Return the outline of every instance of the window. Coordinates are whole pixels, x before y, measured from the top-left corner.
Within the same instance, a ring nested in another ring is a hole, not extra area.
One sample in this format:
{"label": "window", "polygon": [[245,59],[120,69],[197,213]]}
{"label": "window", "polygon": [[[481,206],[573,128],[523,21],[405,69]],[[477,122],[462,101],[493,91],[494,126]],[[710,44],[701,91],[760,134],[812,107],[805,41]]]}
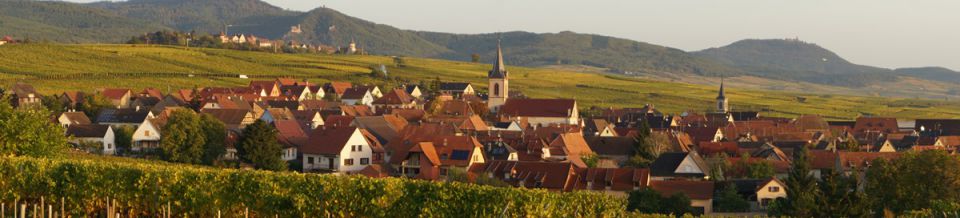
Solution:
{"label": "window", "polygon": [[307,163],[310,164],[314,164],[314,157],[308,157],[307,159]]}
{"label": "window", "polygon": [[360,160],[360,164],[363,165],[368,165],[370,161],[369,162],[369,158],[361,158]]}
{"label": "window", "polygon": [[351,151],[354,152],[356,151],[356,146],[351,145],[353,146],[351,146]]}
{"label": "window", "polygon": [[145,135],[146,136],[150,136],[150,131],[149,130],[145,130],[144,136]]}
{"label": "window", "polygon": [[352,166],[354,164],[354,160],[352,158],[350,159],[345,159],[344,161],[344,165],[348,166]]}
{"label": "window", "polygon": [[364,146],[361,145],[357,145],[357,150],[361,152],[363,151],[362,147]]}
{"label": "window", "polygon": [[768,191],[771,192],[775,192],[773,193],[779,192],[780,188],[781,187],[775,186],[770,186],[772,187],[768,187]]}
{"label": "window", "polygon": [[440,175],[446,176],[448,172],[449,171],[445,168],[440,168]]}
{"label": "window", "polygon": [[499,97],[500,95],[500,87],[499,83],[495,83],[494,86],[494,96],[495,96]]}

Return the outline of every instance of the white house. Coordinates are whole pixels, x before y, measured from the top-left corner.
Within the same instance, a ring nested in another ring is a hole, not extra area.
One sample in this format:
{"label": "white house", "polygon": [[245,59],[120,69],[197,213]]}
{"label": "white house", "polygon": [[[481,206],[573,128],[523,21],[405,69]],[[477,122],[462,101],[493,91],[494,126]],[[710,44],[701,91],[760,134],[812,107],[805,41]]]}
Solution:
{"label": "white house", "polygon": [[773,202],[778,198],[787,198],[786,189],[786,184],[776,178],[772,178],[764,182],[759,185],[756,191],[756,198],[760,208],[766,208]]}
{"label": "white house", "polygon": [[66,128],[74,124],[90,124],[92,123],[90,119],[82,112],[64,112],[58,117],[58,121],[62,127]]}
{"label": "white house", "polygon": [[142,124],[137,127],[132,136],[132,142],[131,151],[137,151],[153,149],[158,148],[160,144],[161,134],[161,124],[159,119],[146,119]]}
{"label": "white house", "polygon": [[361,88],[351,88],[347,89],[341,98],[341,102],[346,105],[358,105],[356,104],[364,105],[372,107],[372,104],[374,100],[373,96],[367,89]]}
{"label": "white house", "polygon": [[412,97],[419,99],[420,99],[423,93],[417,85],[413,85],[411,86],[407,86],[405,87],[405,91]]}
{"label": "white house", "polygon": [[115,136],[112,127],[108,125],[96,124],[73,124],[68,127],[66,134],[68,136],[72,136],[70,143],[80,146],[90,143],[97,143],[100,147],[98,150],[103,154],[111,155],[115,154],[116,149],[115,144]]}
{"label": "white house", "polygon": [[374,150],[369,141],[365,138],[360,129],[353,127],[343,126],[345,127],[333,128],[321,127],[310,134],[308,141],[301,149],[303,171],[323,171],[346,172],[355,172],[363,169],[372,163]]}

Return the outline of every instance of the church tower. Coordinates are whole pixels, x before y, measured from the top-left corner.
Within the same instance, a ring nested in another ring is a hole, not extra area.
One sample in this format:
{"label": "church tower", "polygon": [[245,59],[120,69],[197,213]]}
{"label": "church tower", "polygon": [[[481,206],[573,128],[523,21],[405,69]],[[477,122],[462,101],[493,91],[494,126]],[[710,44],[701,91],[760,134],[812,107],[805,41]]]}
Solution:
{"label": "church tower", "polygon": [[717,112],[724,113],[728,113],[729,111],[729,107],[728,100],[725,96],[724,89],[724,82],[722,76],[721,78],[721,83],[719,91],[719,93],[716,99],[717,101]]}
{"label": "church tower", "polygon": [[491,112],[497,112],[502,105],[504,105],[509,95],[508,76],[507,70],[505,69],[500,41],[498,39],[497,50],[497,57],[493,65],[493,69],[488,72],[488,79],[489,83],[488,90],[489,90],[487,104]]}

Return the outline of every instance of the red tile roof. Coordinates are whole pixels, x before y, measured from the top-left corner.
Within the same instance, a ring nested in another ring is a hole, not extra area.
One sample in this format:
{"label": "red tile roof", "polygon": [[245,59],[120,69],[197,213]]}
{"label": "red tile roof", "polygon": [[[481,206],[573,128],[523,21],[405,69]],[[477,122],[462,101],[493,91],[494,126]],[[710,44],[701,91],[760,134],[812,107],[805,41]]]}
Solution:
{"label": "red tile roof", "polygon": [[305,146],[301,147],[300,152],[308,154],[337,155],[343,150],[350,138],[358,129],[355,127],[344,126],[346,127],[339,127],[335,128],[329,127],[322,127],[315,130],[309,135],[309,139]]}
{"label": "red tile roof", "polygon": [[506,103],[501,107],[498,113],[514,117],[520,116],[529,117],[568,117],[573,116],[573,113],[576,108],[576,101],[571,99],[508,99]]}
{"label": "red tile roof", "polygon": [[108,88],[103,90],[101,93],[103,96],[113,100],[120,100],[125,97],[131,97],[126,94],[131,93],[130,89],[116,89]]}

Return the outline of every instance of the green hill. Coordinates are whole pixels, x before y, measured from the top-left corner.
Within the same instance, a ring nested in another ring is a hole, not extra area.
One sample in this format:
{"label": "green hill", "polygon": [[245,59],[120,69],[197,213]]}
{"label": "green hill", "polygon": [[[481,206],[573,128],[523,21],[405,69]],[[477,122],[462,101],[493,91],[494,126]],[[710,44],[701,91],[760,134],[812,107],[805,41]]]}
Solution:
{"label": "green hill", "polygon": [[12,0],[2,0],[0,4],[0,35],[10,35],[22,39],[28,39],[36,41],[48,41],[78,43],[101,42],[118,42],[129,38],[130,36],[146,32],[170,29],[164,26],[121,16],[109,11],[92,7],[84,7],[73,3]]}
{"label": "green hill", "polygon": [[[473,54],[479,54],[484,61],[494,57],[494,43],[498,37],[502,37],[509,62],[516,65],[535,67],[562,65],[579,65],[599,68],[607,72],[631,75],[649,75],[661,77],[706,76],[736,76],[747,75],[788,82],[798,81],[842,87],[860,88],[888,83],[902,76],[912,76],[918,79],[931,80],[942,78],[943,74],[904,74],[885,69],[850,63],[834,53],[817,45],[793,40],[743,40],[727,46],[695,52],[686,52],[678,49],[620,38],[570,32],[548,33],[510,32],[499,34],[455,34],[405,30],[352,17],[329,8],[319,8],[306,12],[288,11],[258,0],[137,0],[81,4],[53,2],[12,0],[0,0],[0,35],[73,43],[97,42],[120,43],[134,35],[163,30],[196,31],[202,33],[218,33],[230,24],[229,33],[245,33],[273,39],[285,39],[304,43],[343,46],[354,40],[366,51],[372,54],[435,58],[462,61],[470,60]],[[303,33],[290,33],[290,26],[302,26]]]}
{"label": "green hill", "polygon": [[791,80],[845,86],[864,86],[880,81],[891,81],[895,79],[891,70],[867,66],[853,64],[834,53],[817,45],[797,40],[742,40],[723,47],[708,49],[694,53],[699,56],[712,59],[725,64],[740,68],[752,75],[771,78],[779,78]]}
{"label": "green hill", "polygon": [[[428,82],[438,77],[442,80],[472,82],[481,93],[486,87],[486,73],[491,67],[486,63],[471,63],[431,59],[405,58],[406,67],[398,68],[393,65],[393,58],[385,56],[320,55],[302,54],[278,54],[217,49],[132,45],[88,45],[21,44],[0,46],[0,85],[7,86],[18,81],[33,84],[41,93],[54,94],[67,90],[93,91],[97,88],[112,87],[124,87],[136,89],[155,87],[164,91],[199,86],[246,86],[250,80],[237,78],[238,73],[265,80],[280,77],[308,78],[311,82],[321,83],[333,80],[351,81],[360,84],[377,84],[386,89],[405,83]],[[713,106],[717,87],[647,80],[607,74],[573,72],[562,70],[508,66],[511,73],[511,89],[537,98],[574,98],[584,110],[593,107],[641,107],[645,104],[652,104],[664,112],[704,111]],[[820,114],[832,119],[850,119],[864,115],[891,116],[905,118],[960,118],[960,102],[856,96],[803,94],[785,92],[750,90],[728,87],[727,94],[735,110],[762,110],[765,115],[791,117],[800,114]],[[370,77],[370,68],[385,64],[391,79]]]}
{"label": "green hill", "polygon": [[918,68],[900,68],[895,70],[895,72],[902,76],[913,77],[937,81],[943,81],[956,83],[960,83],[960,73],[946,68],[940,67],[920,67]]}

